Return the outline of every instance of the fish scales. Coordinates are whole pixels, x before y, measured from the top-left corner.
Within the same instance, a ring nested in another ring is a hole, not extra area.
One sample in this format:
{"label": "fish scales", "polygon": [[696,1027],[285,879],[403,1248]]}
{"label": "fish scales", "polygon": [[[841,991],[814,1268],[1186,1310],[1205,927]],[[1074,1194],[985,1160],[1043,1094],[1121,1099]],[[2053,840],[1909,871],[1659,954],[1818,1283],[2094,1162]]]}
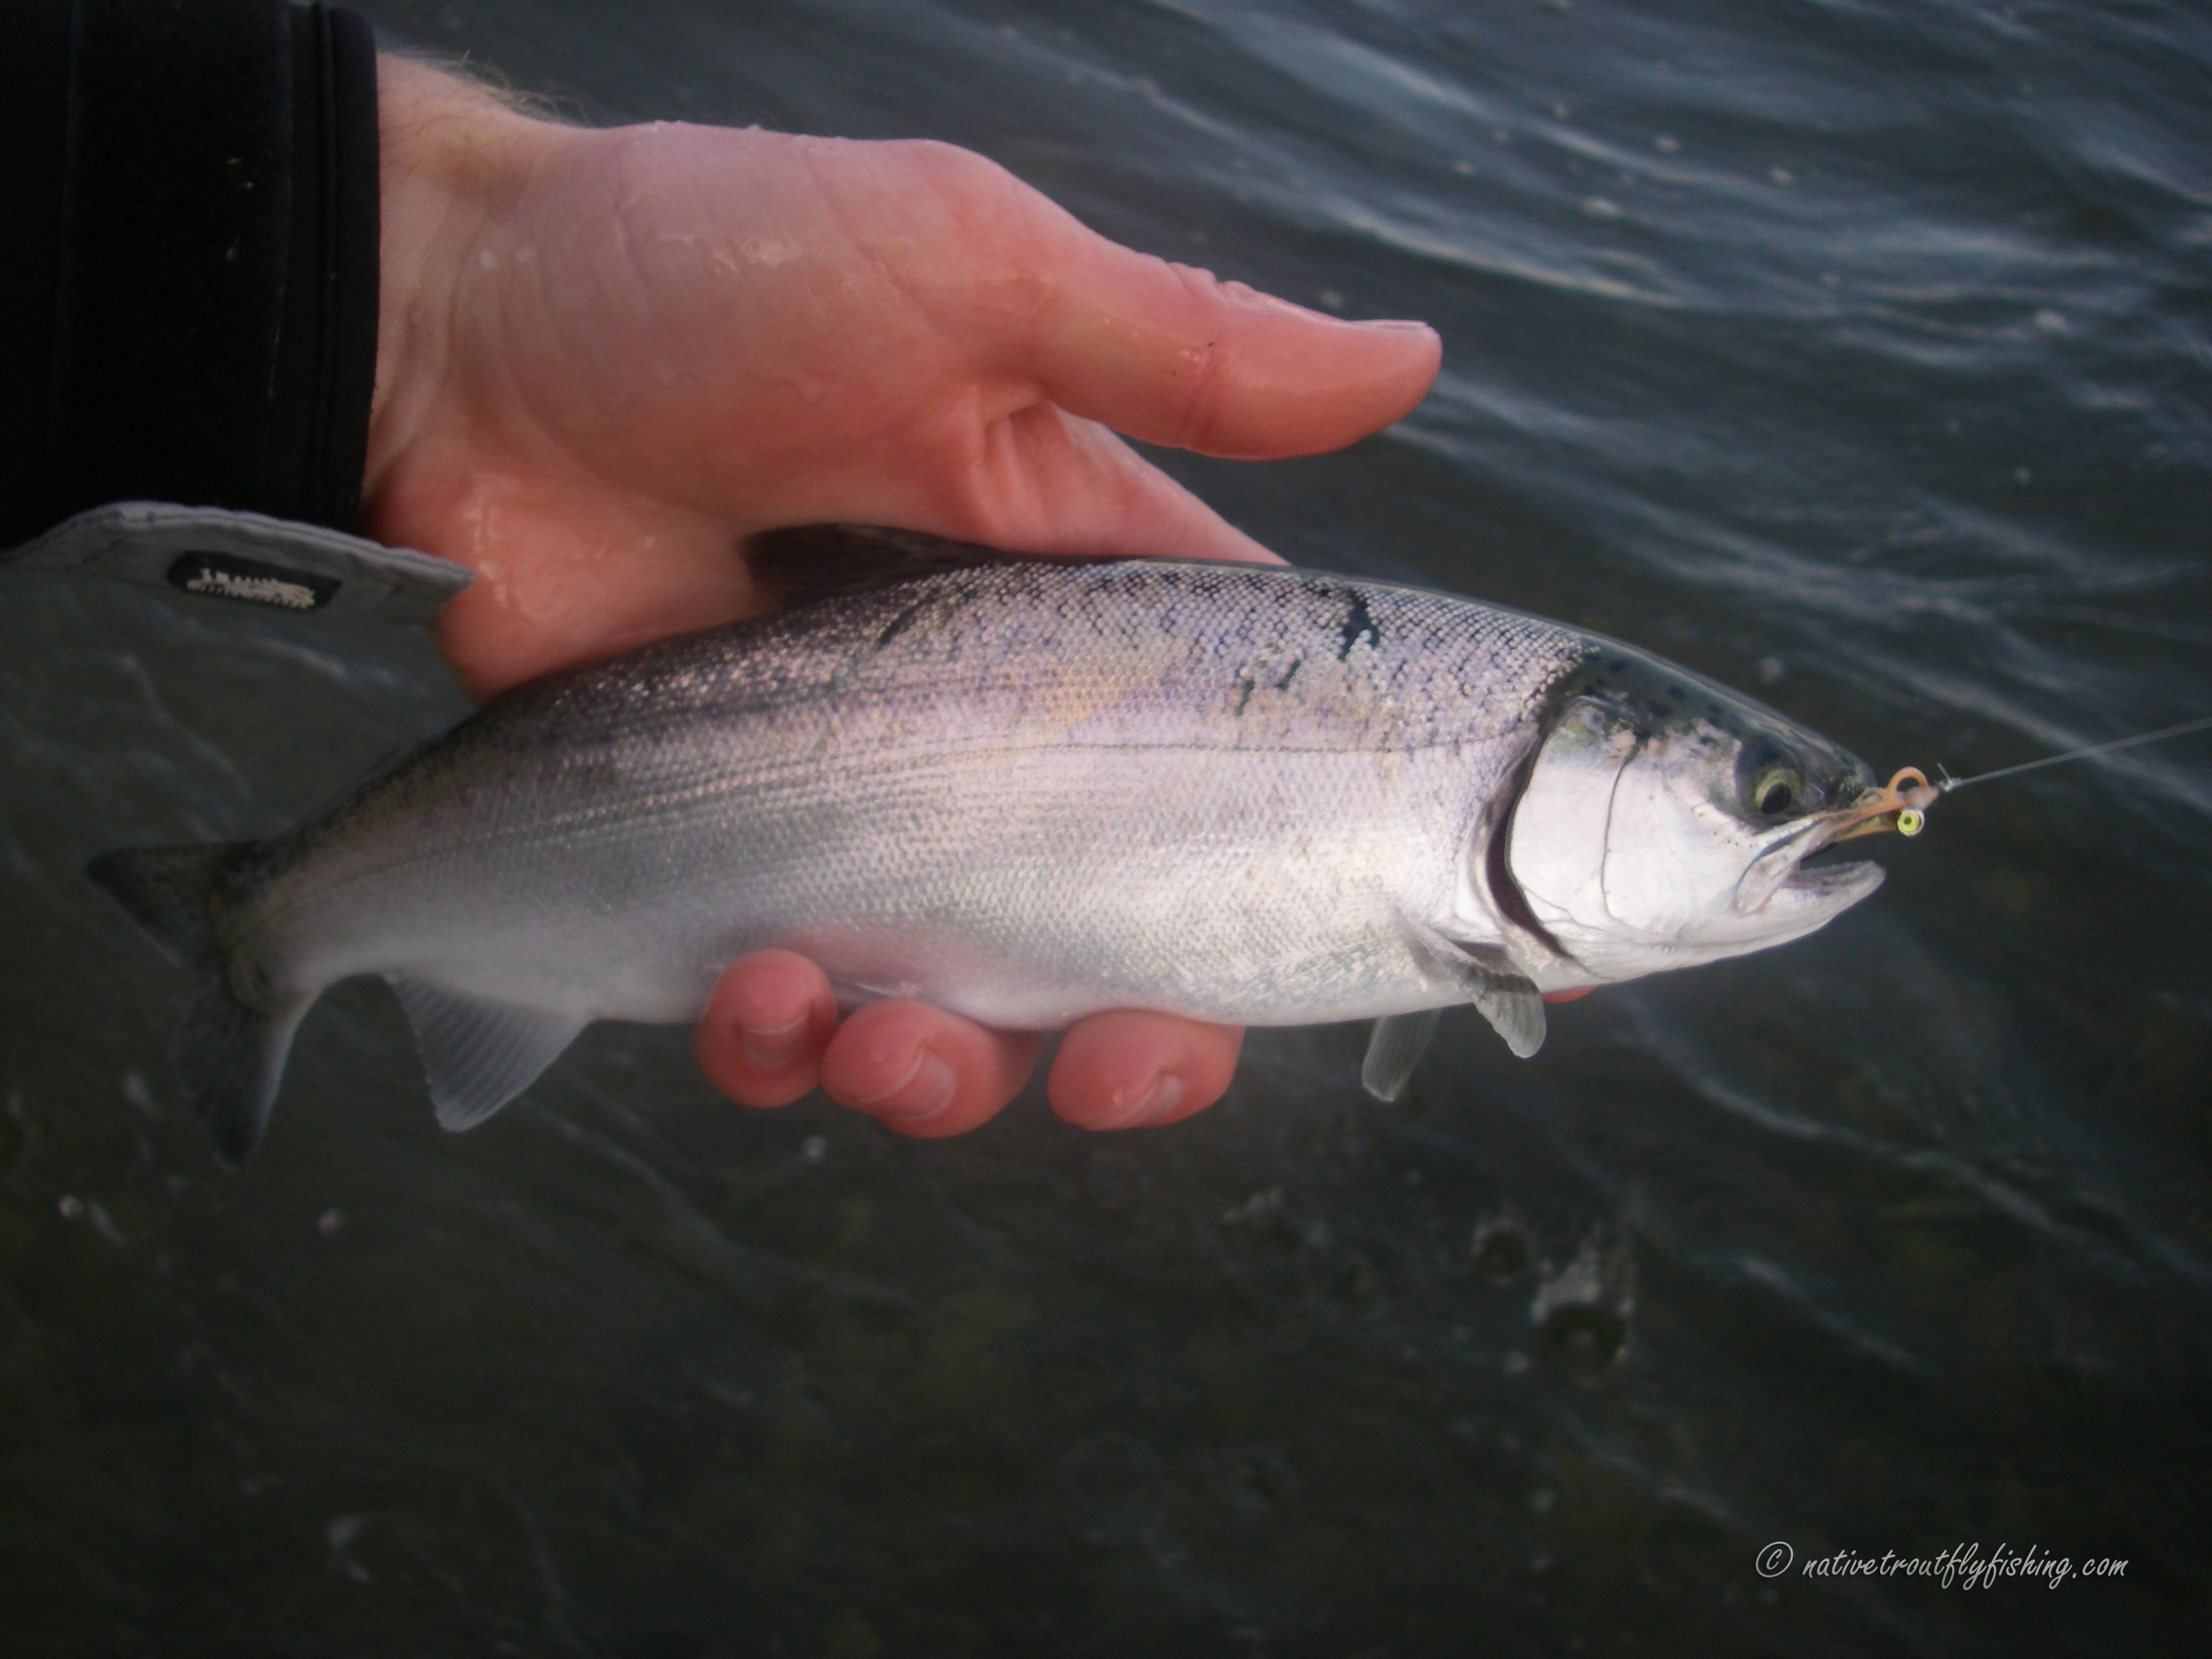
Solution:
{"label": "fish scales", "polygon": [[217,1051],[266,1025],[248,1103],[201,1104],[249,1151],[297,1018],[328,984],[364,972],[392,980],[423,1042],[442,1116],[475,1121],[591,1019],[691,1020],[728,962],[769,945],[796,948],[822,963],[845,1000],[909,994],[1003,1029],[1054,1029],[1105,1007],[1147,1006],[1231,1024],[1282,1024],[1404,1013],[1495,993],[1527,1002],[1556,964],[1521,959],[1545,933],[1502,920],[1481,863],[1563,700],[1613,646],[1592,635],[1449,595],[1271,566],[1017,561],[968,549],[974,562],[903,573],[894,560],[876,582],[518,688],[282,837],[207,855],[198,934],[170,908],[191,870],[181,854],[112,855],[94,869],[152,929],[217,975],[193,1014]]}
{"label": "fish scales", "polygon": [[[1322,965],[1343,949],[1327,919],[1351,902],[1373,929],[1409,894],[1381,891],[1416,824],[1451,841],[1511,758],[1513,732],[1535,713],[1528,692],[1583,649],[1571,635],[1410,592],[1366,589],[1355,638],[1343,584],[1322,578],[1255,584],[1235,568],[1030,564],[965,571],[665,645],[506,700],[293,839],[252,924],[306,981],[431,964],[425,945],[466,957],[465,941],[434,939],[392,870],[400,857],[423,894],[459,881],[507,904],[472,906],[469,931],[521,929],[545,950],[592,950],[607,970],[586,993],[594,1018],[678,1018],[694,1012],[716,969],[743,951],[804,934],[857,993],[923,994],[990,1024],[1050,1028],[1098,1007],[1169,1000],[1212,1018],[1285,1024],[1366,1012],[1379,962],[1339,989]],[[933,948],[951,932],[1012,957],[988,975],[968,951],[957,972],[935,971],[910,947],[868,963],[903,929]],[[361,879],[379,880],[386,927],[349,930],[343,960],[313,949]],[[557,922],[514,869],[557,856],[578,888]],[[471,990],[514,989],[512,969],[446,961]],[[1463,690],[1497,682],[1518,688],[1504,709]],[[1408,957],[1395,971],[1412,996],[1431,986]],[[1425,884],[1449,878],[1448,852]]]}

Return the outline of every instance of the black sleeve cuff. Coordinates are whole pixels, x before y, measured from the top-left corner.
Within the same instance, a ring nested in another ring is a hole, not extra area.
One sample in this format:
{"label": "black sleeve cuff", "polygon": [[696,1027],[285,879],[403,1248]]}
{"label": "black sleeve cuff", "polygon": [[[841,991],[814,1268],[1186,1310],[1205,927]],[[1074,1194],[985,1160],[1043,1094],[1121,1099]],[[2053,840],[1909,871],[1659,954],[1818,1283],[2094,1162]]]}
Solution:
{"label": "black sleeve cuff", "polygon": [[0,10],[0,154],[17,161],[0,180],[0,222],[20,230],[0,257],[0,547],[21,541],[86,507],[131,498],[235,507],[349,530],[357,525],[377,326],[378,173],[374,40],[362,19],[342,9],[252,0],[12,0]]}

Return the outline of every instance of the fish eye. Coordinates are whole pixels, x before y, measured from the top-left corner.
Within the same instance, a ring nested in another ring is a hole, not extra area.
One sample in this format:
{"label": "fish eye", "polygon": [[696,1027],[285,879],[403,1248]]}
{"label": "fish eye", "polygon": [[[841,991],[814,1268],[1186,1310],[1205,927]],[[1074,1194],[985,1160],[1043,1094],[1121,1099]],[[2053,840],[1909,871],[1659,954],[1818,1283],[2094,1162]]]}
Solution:
{"label": "fish eye", "polygon": [[1786,815],[1796,807],[1803,793],[1803,780],[1794,769],[1781,765],[1769,766],[1757,774],[1747,795],[1747,803],[1756,813],[1769,817]]}

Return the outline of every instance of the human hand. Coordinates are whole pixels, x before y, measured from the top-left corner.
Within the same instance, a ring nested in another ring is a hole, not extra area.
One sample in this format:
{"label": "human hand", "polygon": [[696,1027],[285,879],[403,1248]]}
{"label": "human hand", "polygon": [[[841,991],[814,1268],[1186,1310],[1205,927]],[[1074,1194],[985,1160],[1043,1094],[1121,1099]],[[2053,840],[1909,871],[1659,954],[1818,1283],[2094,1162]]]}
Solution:
{"label": "human hand", "polygon": [[[755,531],[819,521],[885,523],[1031,552],[1271,558],[1115,436],[1115,431],[1219,456],[1273,458],[1338,447],[1405,414],[1435,375],[1437,337],[1418,324],[1348,325],[1110,244],[982,157],[939,143],[841,141],[670,125],[588,131],[527,118],[477,88],[403,59],[380,62],[384,160],[383,299],[365,495],[374,534],[460,562],[478,575],[435,623],[437,642],[466,690],[483,697],[541,672],[762,610],[740,550]],[[744,1104],[780,1105],[815,1086],[910,1133],[957,1133],[999,1110],[1029,1072],[1037,1044],[908,1001],[871,1004],[840,1024],[821,971],[789,952],[763,952],[732,966],[711,996],[694,1044],[708,1079]],[[1212,1102],[1228,1084],[1241,1033],[1157,1013],[1113,1012],[1083,1021],[1064,1038],[1048,1085],[1056,1111],[1094,1128],[1170,1121]]]}

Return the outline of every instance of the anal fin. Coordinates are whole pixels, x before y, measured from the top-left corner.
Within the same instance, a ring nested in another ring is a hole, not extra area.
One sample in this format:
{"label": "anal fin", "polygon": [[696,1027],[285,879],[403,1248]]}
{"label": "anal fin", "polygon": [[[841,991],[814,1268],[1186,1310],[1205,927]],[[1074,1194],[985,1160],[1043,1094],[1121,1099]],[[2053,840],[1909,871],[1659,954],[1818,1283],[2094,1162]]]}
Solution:
{"label": "anal fin", "polygon": [[1442,1010],[1433,1008],[1412,1013],[1385,1016],[1376,1019],[1362,1069],[1362,1083],[1368,1093],[1382,1103],[1395,1102],[1419,1064],[1437,1027]]}
{"label": "anal fin", "polygon": [[532,1083],[566,1048],[588,1020],[574,1014],[489,999],[404,975],[386,975],[404,1009],[420,1050],[440,1125],[449,1131],[465,1131],[491,1115]]}

